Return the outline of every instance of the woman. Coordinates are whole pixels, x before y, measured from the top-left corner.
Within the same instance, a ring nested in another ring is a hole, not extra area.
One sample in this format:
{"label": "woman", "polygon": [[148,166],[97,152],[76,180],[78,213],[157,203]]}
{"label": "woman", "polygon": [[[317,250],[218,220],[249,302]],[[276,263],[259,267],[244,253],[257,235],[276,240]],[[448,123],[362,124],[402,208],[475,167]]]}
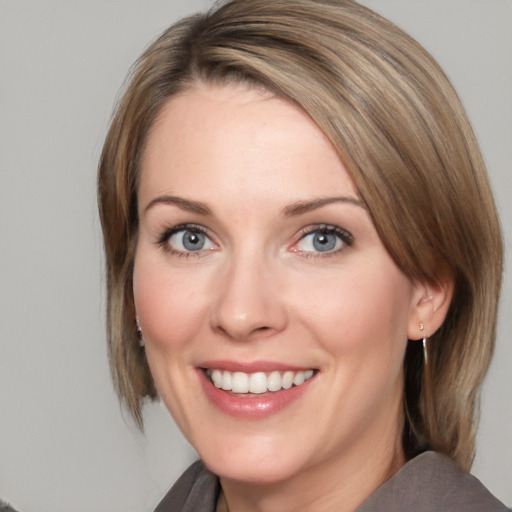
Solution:
{"label": "woman", "polygon": [[201,16],[185,19],[167,30],[140,58],[110,127],[99,168],[99,203],[107,256],[109,349],[115,385],[119,395],[142,428],[141,400],[159,395],[202,460],[190,468],[156,510],[260,511],[281,510],[507,510],[467,473],[473,460],[478,391],[492,355],[502,268],[502,250],[499,223],[481,155],[457,95],[438,66],[419,45],[393,25],[352,0],[232,0]]}

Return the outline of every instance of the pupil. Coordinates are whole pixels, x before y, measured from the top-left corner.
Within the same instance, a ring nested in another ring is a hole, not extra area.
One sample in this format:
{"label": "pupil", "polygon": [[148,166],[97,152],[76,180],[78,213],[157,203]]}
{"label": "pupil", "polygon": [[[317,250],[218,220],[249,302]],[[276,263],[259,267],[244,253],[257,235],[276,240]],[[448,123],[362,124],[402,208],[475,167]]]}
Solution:
{"label": "pupil", "polygon": [[334,249],[336,244],[336,236],[332,234],[326,233],[320,233],[315,235],[313,241],[313,245],[316,250],[325,252]]}
{"label": "pupil", "polygon": [[205,236],[201,233],[187,231],[183,237],[183,245],[187,250],[196,251],[202,249],[204,245],[205,240]]}

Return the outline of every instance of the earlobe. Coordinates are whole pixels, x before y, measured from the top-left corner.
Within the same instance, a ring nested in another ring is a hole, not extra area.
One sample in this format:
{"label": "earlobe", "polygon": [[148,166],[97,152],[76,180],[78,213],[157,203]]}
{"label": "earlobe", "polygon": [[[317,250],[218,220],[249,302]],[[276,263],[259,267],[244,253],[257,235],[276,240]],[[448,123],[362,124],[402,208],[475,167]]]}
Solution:
{"label": "earlobe", "polygon": [[454,288],[453,279],[449,278],[444,280],[433,283],[417,283],[411,306],[411,311],[408,329],[408,338],[416,340],[431,336],[437,331],[444,321],[451,303]]}

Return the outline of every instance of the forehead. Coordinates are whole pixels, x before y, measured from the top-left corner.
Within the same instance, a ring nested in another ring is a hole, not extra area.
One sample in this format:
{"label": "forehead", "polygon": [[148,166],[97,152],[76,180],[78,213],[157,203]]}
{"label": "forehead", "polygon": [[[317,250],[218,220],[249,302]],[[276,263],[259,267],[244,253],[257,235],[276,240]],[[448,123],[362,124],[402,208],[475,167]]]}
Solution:
{"label": "forehead", "polygon": [[228,85],[218,86],[200,84],[171,98],[163,108],[149,135],[142,161],[139,195],[143,200],[150,200],[152,195],[164,193],[188,196],[192,194],[194,199],[208,201],[216,199],[220,191],[243,200],[258,195],[264,198],[272,191],[283,201],[301,199],[305,196],[324,196],[339,193],[356,195],[355,188],[335,149],[313,121],[298,107],[268,92],[241,85]]}

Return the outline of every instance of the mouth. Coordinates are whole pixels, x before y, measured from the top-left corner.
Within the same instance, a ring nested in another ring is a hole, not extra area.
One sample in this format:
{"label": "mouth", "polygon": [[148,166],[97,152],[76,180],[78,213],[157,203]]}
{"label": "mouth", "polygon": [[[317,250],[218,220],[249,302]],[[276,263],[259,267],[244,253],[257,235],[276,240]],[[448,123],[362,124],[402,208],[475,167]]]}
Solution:
{"label": "mouth", "polygon": [[252,362],[218,361],[203,362],[196,367],[200,383],[205,395],[211,404],[215,406],[217,410],[229,416],[244,420],[262,420],[278,414],[295,403],[304,403],[301,397],[306,396],[313,396],[309,390],[316,388],[313,383],[321,370],[313,368],[291,366],[277,362],[260,360]]}
{"label": "mouth", "polygon": [[302,386],[304,383],[313,378],[317,371],[313,369],[293,371],[292,370],[280,371],[276,370],[269,372],[265,372],[261,371],[252,373],[248,373],[240,371],[231,372],[231,371],[212,368],[202,368],[203,371],[210,382],[218,389],[237,395],[247,396],[262,395],[281,391]]}

